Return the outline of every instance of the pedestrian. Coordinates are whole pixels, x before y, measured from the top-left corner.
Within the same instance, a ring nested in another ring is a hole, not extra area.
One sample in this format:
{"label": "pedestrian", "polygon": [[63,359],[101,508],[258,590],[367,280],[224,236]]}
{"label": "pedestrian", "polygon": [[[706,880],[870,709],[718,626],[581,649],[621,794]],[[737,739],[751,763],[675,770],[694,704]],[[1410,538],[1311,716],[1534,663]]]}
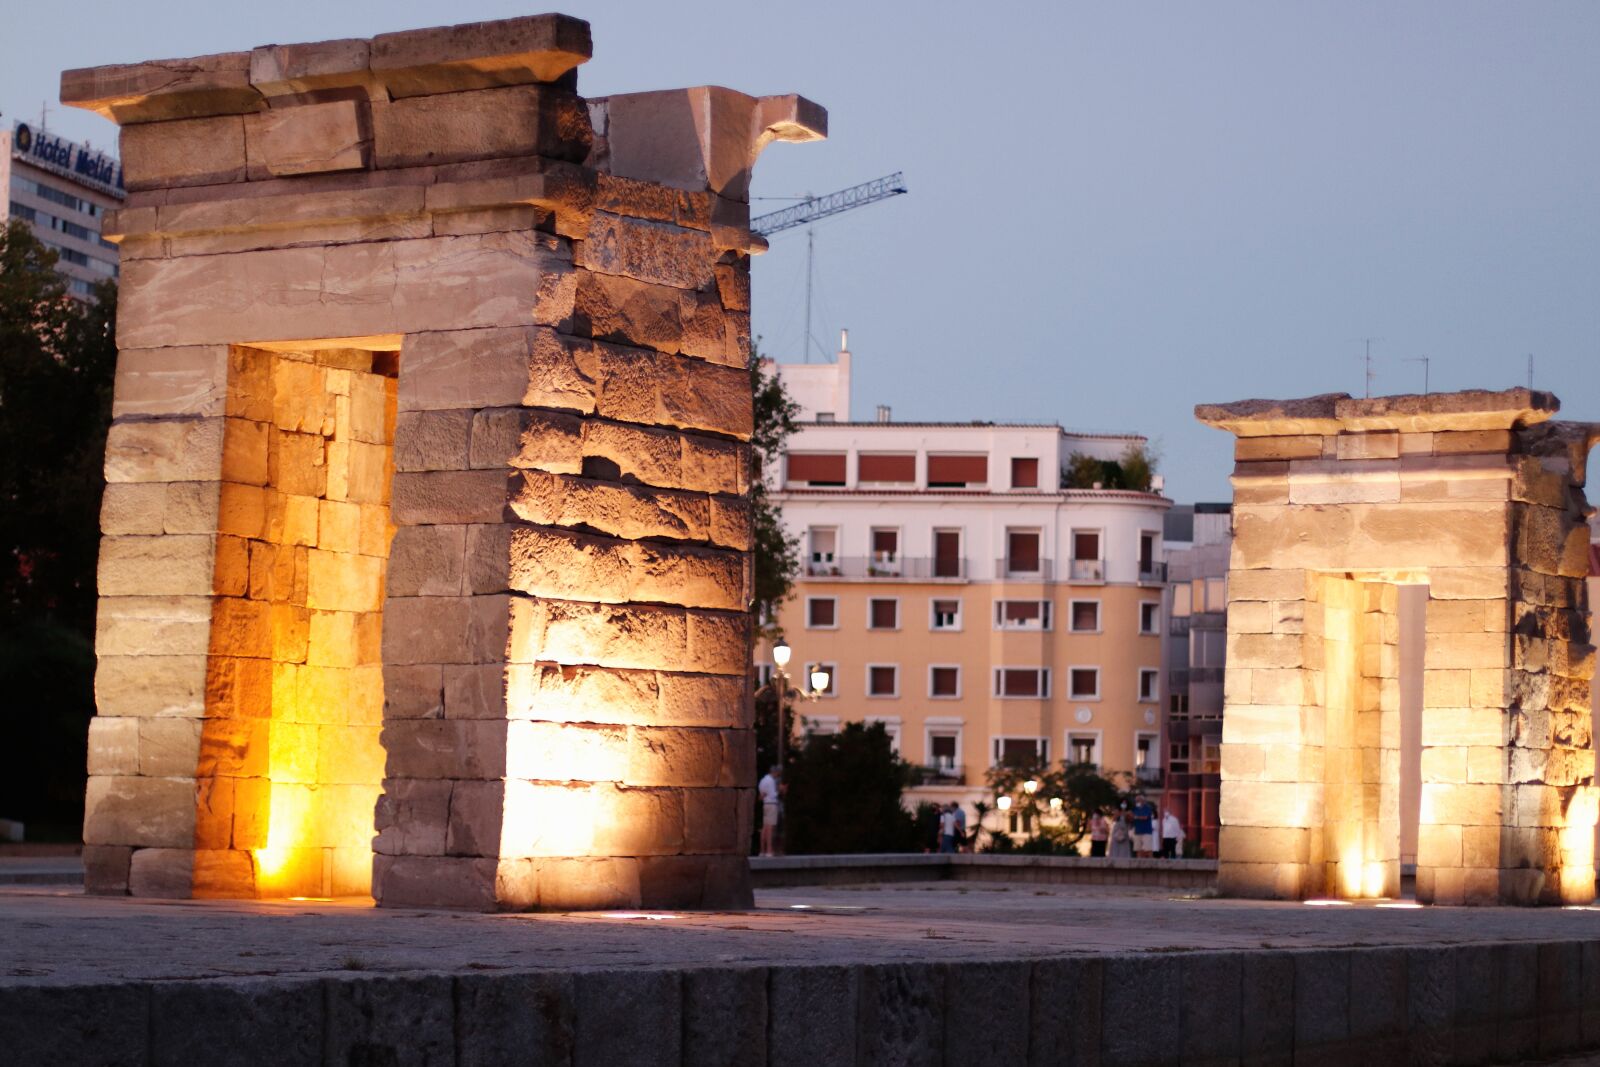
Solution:
{"label": "pedestrian", "polygon": [[951,804],[954,813],[956,825],[956,836],[957,852],[967,851],[967,818],[964,810],[957,801]]}
{"label": "pedestrian", "polygon": [[1181,858],[1181,845],[1185,838],[1185,834],[1181,822],[1169,806],[1165,811],[1162,821],[1162,847],[1161,854],[1164,858],[1171,859]]}
{"label": "pedestrian", "polygon": [[1091,815],[1089,822],[1090,852],[1090,857],[1105,857],[1107,849],[1107,845],[1111,827],[1109,822],[1101,811],[1097,810]]}
{"label": "pedestrian", "polygon": [[939,821],[940,835],[939,852],[943,854],[954,853],[956,849],[957,822],[955,812],[956,805],[952,803],[941,812]]}
{"label": "pedestrian", "polygon": [[1113,821],[1109,836],[1108,857],[1114,859],[1123,859],[1132,858],[1132,821],[1124,804]]}
{"label": "pedestrian", "polygon": [[1156,808],[1141,794],[1136,794],[1134,806],[1131,811],[1134,838],[1133,847],[1137,857],[1143,859],[1152,858],[1155,848],[1156,829],[1155,824],[1157,813]]}
{"label": "pedestrian", "polygon": [[760,840],[760,855],[765,856],[774,856],[774,841],[781,811],[780,788],[781,768],[775,764],[770,767],[766,775],[761,778],[758,784],[758,791],[762,808],[762,818]]}

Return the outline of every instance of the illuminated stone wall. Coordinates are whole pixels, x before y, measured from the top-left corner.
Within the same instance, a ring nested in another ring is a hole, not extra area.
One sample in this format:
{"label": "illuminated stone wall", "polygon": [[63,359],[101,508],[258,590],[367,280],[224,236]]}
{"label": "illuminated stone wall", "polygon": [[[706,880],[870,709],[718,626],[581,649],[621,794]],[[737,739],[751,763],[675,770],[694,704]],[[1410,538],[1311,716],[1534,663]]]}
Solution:
{"label": "illuminated stone wall", "polygon": [[1594,654],[1588,626],[1585,468],[1594,426],[1548,421],[1559,405],[1549,394],[1512,390],[1357,400],[1344,396],[1200,406],[1198,418],[1235,434],[1235,536],[1229,583],[1229,636],[1221,800],[1220,881],[1225,892],[1253,897],[1394,896],[1399,888],[1400,696],[1399,585],[1426,585],[1417,896],[1438,903],[1588,901],[1594,896],[1593,844],[1597,805],[1588,706]]}
{"label": "illuminated stone wall", "polygon": [[737,905],[748,901],[747,843],[754,769],[749,692],[749,255],[765,247],[748,229],[748,173],[767,142],[820,137],[826,116],[808,101],[703,88],[585,100],[575,94],[575,67],[589,56],[587,24],[561,16],[539,17],[65,74],[62,99],[119,121],[129,202],[106,226],[123,251],[117,396],[108,454],[99,668],[85,835],[90,890],[155,895],[329,895],[371,890],[378,903],[489,908]]}

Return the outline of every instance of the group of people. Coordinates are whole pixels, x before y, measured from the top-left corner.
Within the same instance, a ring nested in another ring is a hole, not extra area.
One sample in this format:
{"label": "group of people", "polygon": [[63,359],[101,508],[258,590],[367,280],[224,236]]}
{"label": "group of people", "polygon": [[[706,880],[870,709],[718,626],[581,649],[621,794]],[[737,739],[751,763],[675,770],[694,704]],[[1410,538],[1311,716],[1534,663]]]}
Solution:
{"label": "group of people", "polygon": [[1181,822],[1171,809],[1161,812],[1142,794],[1135,794],[1132,808],[1125,801],[1111,817],[1097,811],[1091,816],[1089,825],[1090,855],[1094,857],[1125,858],[1181,858],[1184,832]]}
{"label": "group of people", "polygon": [[967,822],[965,812],[957,802],[951,802],[940,809],[938,824],[938,852],[943,853],[953,853],[966,850],[967,836],[966,832]]}

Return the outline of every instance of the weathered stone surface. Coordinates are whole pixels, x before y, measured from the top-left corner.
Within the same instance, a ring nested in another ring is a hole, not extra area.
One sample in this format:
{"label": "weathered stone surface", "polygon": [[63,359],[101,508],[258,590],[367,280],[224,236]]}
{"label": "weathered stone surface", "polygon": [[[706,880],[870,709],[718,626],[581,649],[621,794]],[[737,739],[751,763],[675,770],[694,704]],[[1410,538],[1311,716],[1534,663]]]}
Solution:
{"label": "weathered stone surface", "polygon": [[425,1064],[450,1061],[455,1056],[453,983],[450,977],[441,975],[413,975],[400,977],[376,977],[325,983],[325,1031],[322,1056],[340,1062],[381,1062]]}
{"label": "weathered stone surface", "polygon": [[511,975],[487,974],[456,976],[455,985],[459,1063],[481,1067],[517,1061],[570,1063],[576,1041],[576,1007],[573,974],[557,972],[535,973]]}
{"label": "weathered stone surface", "polygon": [[575,94],[548,86],[528,85],[397,99],[390,104],[375,104],[372,111],[374,160],[378,168],[408,167],[525,155],[580,162],[588,152],[592,135],[586,109]]}
{"label": "weathered stone surface", "polygon": [[371,153],[372,140],[364,114],[355,101],[343,100],[274,110],[246,116],[244,124],[247,169],[250,179],[366,169]]}
{"label": "weathered stone surface", "polygon": [[312,1063],[322,1057],[324,985],[318,982],[248,978],[186,983],[165,983],[154,986],[150,1004],[150,1053],[153,1063],[196,1063],[220,1057],[245,1057],[250,1050],[272,1049],[272,1056],[284,1063]]}
{"label": "weathered stone surface", "polygon": [[259,110],[267,105],[249,82],[251,53],[237,52],[183,59],[157,60],[138,63],[63,71],[61,86],[61,103],[92,110],[122,125],[217,115],[233,115]]}
{"label": "weathered stone surface", "polygon": [[689,290],[701,289],[713,280],[715,254],[708,234],[703,231],[678,227],[665,222],[653,222],[631,219],[600,210],[594,214],[586,237],[574,251],[574,265],[605,274],[622,275],[639,280]]}
{"label": "weathered stone surface", "polygon": [[178,186],[205,185],[245,181],[247,174],[244,118],[236,115],[125,126],[121,132],[120,149],[125,184],[131,192]]}
{"label": "weathered stone surface", "polygon": [[592,55],[588,23],[565,15],[547,14],[384,34],[372,38],[370,68],[394,97],[536,82],[556,82]]}

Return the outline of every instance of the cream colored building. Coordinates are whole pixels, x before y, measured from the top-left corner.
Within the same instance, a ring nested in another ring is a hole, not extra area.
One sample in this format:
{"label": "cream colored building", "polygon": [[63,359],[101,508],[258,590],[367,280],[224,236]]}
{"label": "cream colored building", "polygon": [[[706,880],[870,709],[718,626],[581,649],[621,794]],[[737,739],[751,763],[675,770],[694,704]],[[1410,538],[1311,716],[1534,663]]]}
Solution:
{"label": "cream colored building", "polygon": [[[829,731],[848,721],[884,722],[904,760],[937,771],[915,799],[982,799],[986,769],[1005,757],[1073,758],[1159,782],[1164,512],[1172,503],[1157,493],[1060,489],[1060,470],[1074,451],[1112,460],[1145,439],[1136,435],[1074,434],[1052,424],[896,423],[885,409],[869,424],[848,421],[848,352],[836,363],[779,367],[806,420],[789,439],[782,471],[772,472],[785,526],[801,542],[801,578],[777,620],[794,652],[791,674],[803,679],[820,666],[832,679],[823,696],[801,709],[811,730]],[[758,673],[770,671],[770,652],[757,649]]]}
{"label": "cream colored building", "polygon": [[0,206],[0,227],[13,218],[29,223],[35,235],[57,255],[56,271],[65,278],[69,293],[80,300],[90,300],[95,283],[119,276],[118,248],[100,235],[106,212],[120,206],[125,196],[118,160],[85,144],[74,142],[18,121],[8,130],[0,130],[0,186],[8,194]]}

